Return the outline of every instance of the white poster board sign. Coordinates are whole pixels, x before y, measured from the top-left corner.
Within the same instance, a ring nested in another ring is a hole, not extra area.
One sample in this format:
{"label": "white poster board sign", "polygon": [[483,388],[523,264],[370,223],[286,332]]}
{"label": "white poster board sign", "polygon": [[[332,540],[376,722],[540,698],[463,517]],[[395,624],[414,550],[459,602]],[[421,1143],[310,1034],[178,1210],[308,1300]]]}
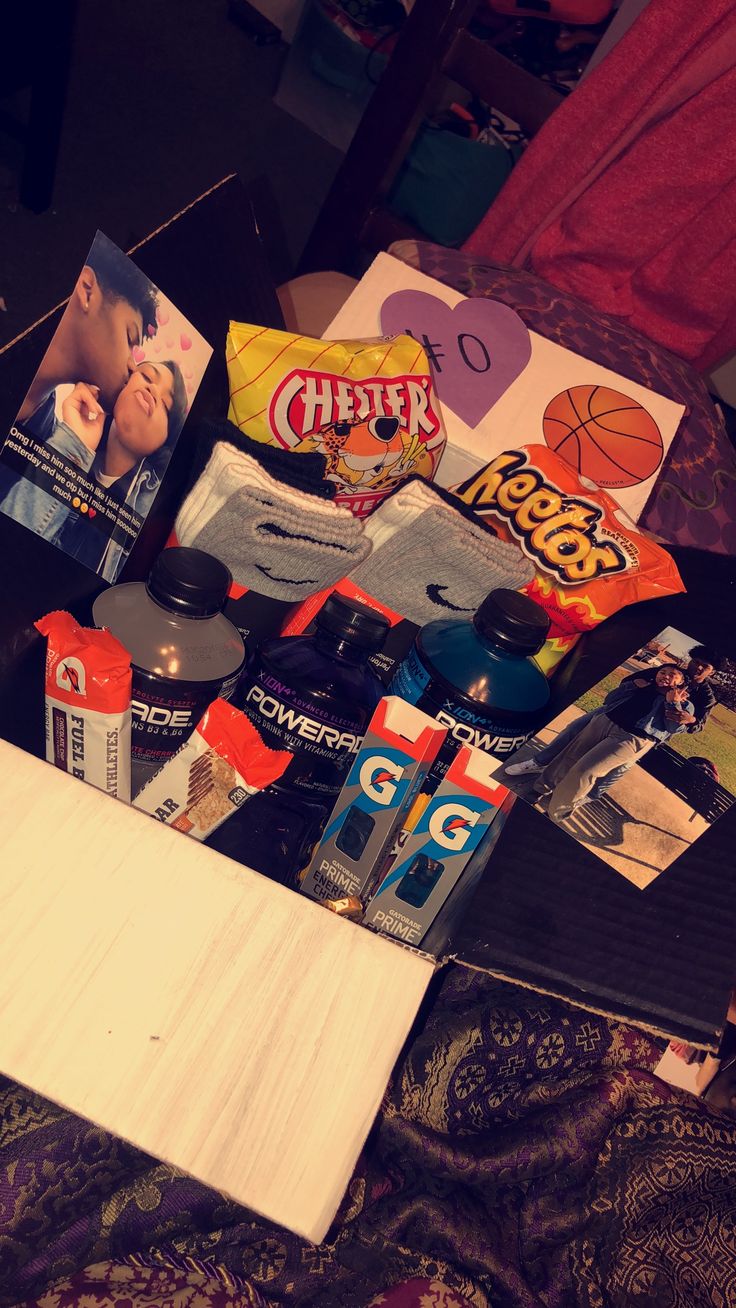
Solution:
{"label": "white poster board sign", "polygon": [[439,483],[450,487],[504,450],[530,444],[547,443],[586,476],[609,491],[636,522],[642,512],[686,408],[529,330],[511,308],[491,299],[467,297],[384,253],[379,254],[323,335],[328,339],[367,338],[408,330],[427,348],[447,430],[448,446],[439,470]]}

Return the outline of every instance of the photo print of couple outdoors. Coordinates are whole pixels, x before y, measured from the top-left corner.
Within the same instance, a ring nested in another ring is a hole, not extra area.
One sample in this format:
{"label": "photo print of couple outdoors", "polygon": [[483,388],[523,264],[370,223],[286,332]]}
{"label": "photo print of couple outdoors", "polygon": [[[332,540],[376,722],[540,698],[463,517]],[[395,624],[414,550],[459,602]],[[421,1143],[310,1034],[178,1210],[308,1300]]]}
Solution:
{"label": "photo print of couple outdoors", "polygon": [[718,819],[736,799],[736,659],[670,627],[641,647],[527,743],[504,768],[499,777],[519,795],[549,817],[568,834],[641,889],[645,888]]}
{"label": "photo print of couple outdoors", "polygon": [[0,453],[0,510],[111,583],[116,579],[150,511],[212,350],[186,319],[122,251],[98,231],[62,317]]}

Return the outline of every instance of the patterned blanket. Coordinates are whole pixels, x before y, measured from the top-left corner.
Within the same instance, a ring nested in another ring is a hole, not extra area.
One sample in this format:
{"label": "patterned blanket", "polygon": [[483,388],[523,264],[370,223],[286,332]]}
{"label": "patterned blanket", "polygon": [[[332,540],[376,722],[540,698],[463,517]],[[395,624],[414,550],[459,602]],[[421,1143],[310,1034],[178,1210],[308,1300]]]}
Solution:
{"label": "patterned blanket", "polygon": [[407,1047],[330,1234],[318,1248],[261,1220],[221,1196],[9,1081],[0,1081],[0,1308],[23,1304],[54,1308],[267,1308],[278,1305],[407,1308],[689,1308],[736,1306],[736,1122],[662,1083],[651,1073],[661,1053],[656,1042],[630,1028],[453,966],[440,975],[426,1021]]}

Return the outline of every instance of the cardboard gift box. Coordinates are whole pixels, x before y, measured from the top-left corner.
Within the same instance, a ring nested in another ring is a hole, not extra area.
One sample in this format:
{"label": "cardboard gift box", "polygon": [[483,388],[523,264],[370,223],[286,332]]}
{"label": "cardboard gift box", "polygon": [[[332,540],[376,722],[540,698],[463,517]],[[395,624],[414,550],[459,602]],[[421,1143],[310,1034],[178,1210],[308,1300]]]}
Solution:
{"label": "cardboard gift box", "polygon": [[[643,896],[521,803],[511,813],[457,936],[427,955],[358,926],[43,763],[43,644],[32,622],[53,608],[68,607],[84,622],[101,585],[97,577],[5,517],[0,522],[4,569],[0,637],[0,1071],[315,1242],[326,1236],[391,1074],[437,968],[450,959],[715,1050],[732,978],[732,945],[736,912],[730,877],[736,814],[730,812]],[[141,579],[165,541],[183,488],[197,415],[222,413],[226,391],[223,345],[230,316],[279,326],[279,309],[264,268],[250,208],[236,180],[227,179],[136,248],[137,263],[171,295],[217,349],[159,496],[122,578]],[[592,632],[556,681],[557,704],[574,696],[667,622],[718,644],[736,579],[733,559],[677,553],[688,594],[627,610]],[[58,311],[0,353],[0,404],[7,429],[58,319]]]}

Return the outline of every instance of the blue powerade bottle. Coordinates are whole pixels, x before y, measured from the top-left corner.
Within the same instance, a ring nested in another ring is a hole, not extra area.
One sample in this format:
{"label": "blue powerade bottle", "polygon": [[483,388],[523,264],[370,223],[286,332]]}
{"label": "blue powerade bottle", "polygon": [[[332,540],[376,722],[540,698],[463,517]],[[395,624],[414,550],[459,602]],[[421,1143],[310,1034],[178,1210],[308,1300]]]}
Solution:
{"label": "blue powerade bottle", "polygon": [[543,609],[528,597],[508,588],[491,591],[471,620],[437,620],[420,629],[412,649],[393,676],[388,692],[411,702],[449,728],[446,742],[430,775],[430,789],[436,788],[460,744],[472,744],[504,762],[538,727],[549,698],[549,682],[532,658],[542,647],[549,632],[549,618]]}

